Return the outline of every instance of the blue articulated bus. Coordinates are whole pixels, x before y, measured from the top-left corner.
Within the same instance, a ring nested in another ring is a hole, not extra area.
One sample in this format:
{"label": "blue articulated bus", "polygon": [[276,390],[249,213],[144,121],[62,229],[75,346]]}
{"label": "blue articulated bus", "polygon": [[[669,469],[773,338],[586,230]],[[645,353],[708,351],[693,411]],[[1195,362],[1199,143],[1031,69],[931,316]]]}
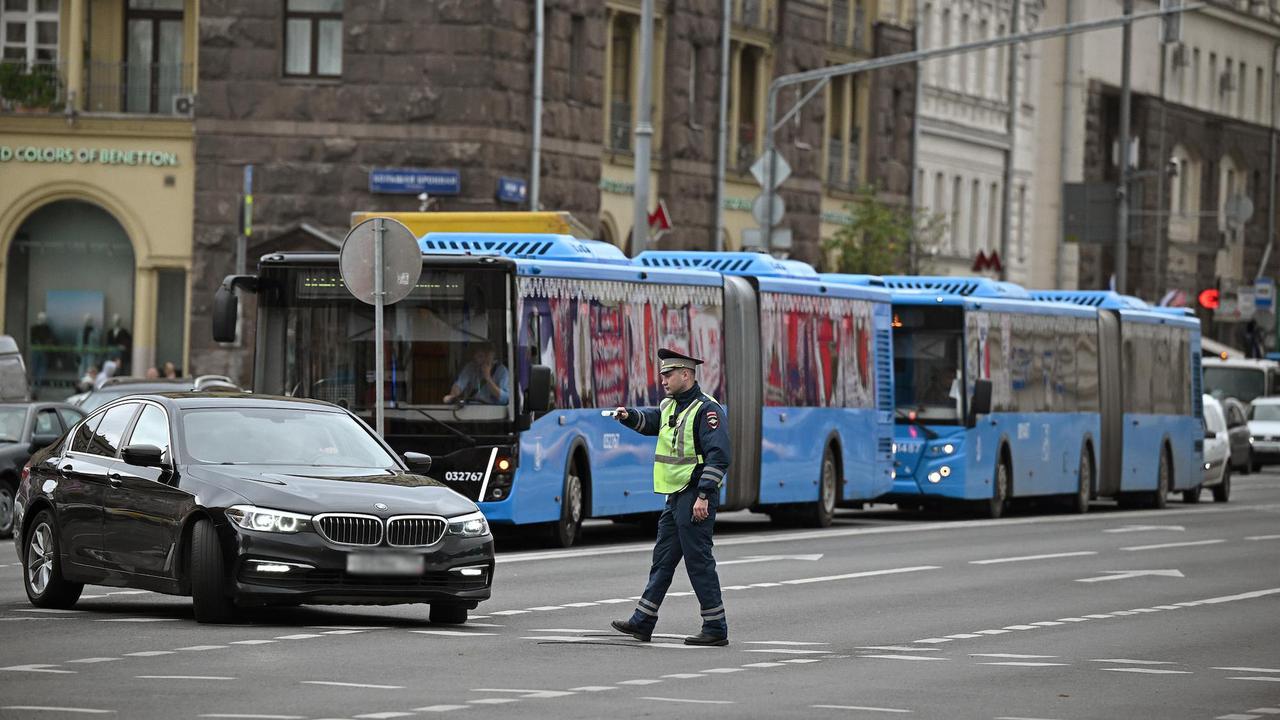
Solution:
{"label": "blue articulated bus", "polygon": [[[655,351],[666,346],[706,360],[698,374],[703,389],[725,405],[735,455],[720,505],[723,510],[752,509],[780,518],[827,525],[835,506],[869,500],[890,489],[892,468],[892,388],[889,295],[881,289],[823,282],[808,268],[751,253],[653,253],[632,261],[610,244],[544,234],[430,233],[419,239],[424,261],[421,279],[408,297],[385,310],[385,436],[395,449],[432,454],[431,476],[477,502],[494,525],[544,525],[553,543],[568,546],[577,540],[583,518],[640,519],[661,511],[663,499],[652,492],[653,439],[635,434],[601,412],[619,406],[656,406],[662,397]],[[329,400],[371,420],[374,414],[373,311],[344,289],[336,253],[278,253],[261,257],[258,274],[224,281],[223,294],[237,287],[257,291],[254,390]],[[509,379],[507,392],[494,398],[448,399],[460,371],[481,347],[491,350]]]}
{"label": "blue articulated bus", "polygon": [[1101,371],[1097,388],[1102,417],[1101,451],[1096,496],[1116,497],[1123,506],[1164,507],[1168,492],[1190,490],[1201,485],[1204,430],[1202,418],[1200,323],[1187,308],[1153,308],[1140,299],[1107,291],[1032,291],[1035,299],[1051,303],[1068,303],[1096,309],[1098,317],[1098,345]]}
{"label": "blue articulated bus", "polygon": [[987,517],[999,517],[1013,498],[1053,497],[1084,513],[1093,492],[1101,428],[1096,310],[1076,305],[1036,301],[1021,286],[982,278],[825,276],[833,280],[861,284],[882,284],[893,293],[894,380],[896,412],[895,480],[891,492],[881,499],[907,507],[965,502]]}

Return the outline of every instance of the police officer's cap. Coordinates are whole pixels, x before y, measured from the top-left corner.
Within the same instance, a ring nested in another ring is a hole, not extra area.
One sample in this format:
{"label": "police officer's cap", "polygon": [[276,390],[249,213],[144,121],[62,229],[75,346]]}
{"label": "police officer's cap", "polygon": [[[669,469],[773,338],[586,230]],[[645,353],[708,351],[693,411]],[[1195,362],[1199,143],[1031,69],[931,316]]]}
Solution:
{"label": "police officer's cap", "polygon": [[658,350],[657,355],[661,363],[661,368],[660,372],[664,374],[670,371],[678,369],[687,369],[694,370],[699,365],[703,364],[703,361],[669,349],[664,348]]}

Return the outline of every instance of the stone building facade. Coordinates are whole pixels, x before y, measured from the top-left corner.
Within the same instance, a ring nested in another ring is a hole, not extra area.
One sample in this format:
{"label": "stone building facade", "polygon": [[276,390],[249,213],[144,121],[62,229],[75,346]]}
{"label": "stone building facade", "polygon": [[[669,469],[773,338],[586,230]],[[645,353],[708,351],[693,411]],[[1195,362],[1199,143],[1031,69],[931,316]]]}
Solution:
{"label": "stone building facade", "polygon": [[[205,0],[201,4],[199,51],[200,92],[195,119],[196,187],[192,316],[207,318],[215,287],[234,267],[243,167],[254,165],[252,249],[271,249],[273,238],[285,237],[292,248],[301,226],[341,239],[356,210],[417,211],[415,196],[370,194],[369,172],[380,167],[457,168],[462,182],[459,195],[438,198],[433,208],[441,211],[521,209],[494,199],[499,177],[529,177],[535,17],[533,0],[348,1],[336,0]],[[639,57],[639,0],[547,0],[540,203],[543,209],[570,212],[597,237],[628,248],[634,167],[631,149]],[[743,228],[754,227],[749,202],[760,190],[746,170],[762,148],[764,101],[770,79],[778,75],[910,47],[910,0],[733,0],[729,142],[725,196],[726,249],[739,247]],[[792,256],[812,262],[820,260],[820,239],[839,225],[842,204],[853,186],[873,179],[889,197],[907,198],[914,77],[910,69],[886,71],[839,97],[828,91],[779,132],[777,141],[795,172],[782,189],[795,242]],[[675,227],[656,243],[663,249],[714,248],[721,21],[719,0],[657,0],[654,44],[652,201],[665,200]],[[198,372],[228,372],[247,381],[252,355],[246,347],[219,346],[198,322],[191,332],[192,364]],[[836,174],[828,155],[841,152]]]}

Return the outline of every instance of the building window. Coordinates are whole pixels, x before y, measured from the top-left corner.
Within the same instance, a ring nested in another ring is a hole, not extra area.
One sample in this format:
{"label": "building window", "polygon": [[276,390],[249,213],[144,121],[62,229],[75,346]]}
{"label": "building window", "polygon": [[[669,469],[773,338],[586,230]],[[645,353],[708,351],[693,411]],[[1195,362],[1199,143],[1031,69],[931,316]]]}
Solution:
{"label": "building window", "polygon": [[932,206],[933,211],[938,214],[943,213],[946,206],[945,201],[945,175],[941,172],[937,172],[935,176],[934,199]]}
{"label": "building window", "polygon": [[992,242],[985,244],[987,248],[999,245],[999,236],[1002,231],[1001,226],[1000,210],[1002,199],[1000,193],[1000,188],[998,182],[991,182],[989,192],[988,219],[988,226],[987,233]]}
{"label": "building window", "polygon": [[1200,50],[1196,47],[1192,52],[1192,64],[1191,73],[1192,85],[1190,98],[1188,102],[1189,105],[1197,105],[1200,101],[1200,72],[1201,74]]}
{"label": "building window", "polygon": [[610,150],[627,152],[631,151],[631,124],[633,115],[632,88],[632,39],[633,23],[628,16],[615,16],[613,24],[610,45],[610,67],[609,71],[610,85],[608,132],[608,146]]}
{"label": "building window", "polygon": [[1025,262],[1026,257],[1027,213],[1027,189],[1025,185],[1021,185],[1018,190],[1018,256],[1019,262]]}
{"label": "building window", "polygon": [[[969,76],[970,66],[969,58],[971,53],[963,53],[958,56],[959,72],[959,82],[958,89],[963,93],[969,92],[970,86],[970,80]],[[962,14],[960,21],[960,30],[959,35],[961,44],[967,44],[970,40],[970,16],[967,14]]]}
{"label": "building window", "polygon": [[962,225],[961,210],[961,199],[962,181],[960,176],[953,177],[950,218],[951,240],[951,248],[953,253],[963,253],[961,234]]}
{"label": "building window", "polygon": [[127,61],[125,72],[124,105],[128,113],[172,113],[174,97],[184,92],[184,79],[188,74],[183,63],[184,56],[183,39],[184,34],[183,0],[130,0],[126,11]]}
{"label": "building window", "polygon": [[827,182],[832,185],[839,185],[843,172],[844,145],[843,136],[843,130],[846,125],[844,121],[846,104],[845,93],[849,77],[838,77],[831,80],[829,94],[830,102],[828,112],[828,123],[829,131],[827,155]]}
{"label": "building window", "polygon": [[691,45],[690,51],[688,94],[688,105],[689,123],[692,128],[698,129],[702,127],[698,121],[702,107],[702,99],[700,95],[701,88],[699,82],[700,65],[699,58],[702,48],[697,45]]}
{"label": "building window", "polygon": [[23,62],[29,65],[56,62],[58,57],[59,0],[0,0],[0,44],[3,60]]}
{"label": "building window", "polygon": [[[939,47],[946,47],[952,45],[951,11],[949,7],[943,10],[941,16],[941,26]],[[938,77],[936,82],[944,88],[950,84],[950,69],[952,61],[952,57],[945,57],[936,59]]]}
{"label": "building window", "polygon": [[1216,53],[1209,53],[1208,70],[1209,76],[1207,89],[1208,97],[1204,107],[1211,109],[1215,109],[1218,103],[1218,91],[1217,60]]}
{"label": "building window", "polygon": [[1255,87],[1255,97],[1254,101],[1256,122],[1260,123],[1265,123],[1267,119],[1264,113],[1265,103],[1264,73],[1262,67],[1257,67],[1255,73],[1256,78]]}
{"label": "building window", "polygon": [[975,250],[986,245],[980,238],[979,222],[980,218],[980,206],[981,184],[980,180],[974,179],[971,185],[969,227],[969,246],[970,250]]}
{"label": "building window", "polygon": [[1238,93],[1237,102],[1237,115],[1243,120],[1246,116],[1246,92],[1248,76],[1247,75],[1247,66],[1244,62],[1240,62],[1238,69],[1238,78],[1237,89]]}
{"label": "building window", "polygon": [[571,44],[569,60],[569,99],[580,101],[584,99],[586,84],[584,80],[586,69],[586,41],[585,16],[578,14],[573,14],[570,20],[570,32]]}
{"label": "building window", "polygon": [[[976,94],[984,97],[988,95],[988,80],[987,75],[988,57],[990,50],[977,51],[975,60],[976,64]],[[979,26],[979,40],[985,40],[989,39],[990,26],[987,20],[983,19]]]}
{"label": "building window", "polygon": [[760,136],[757,130],[758,119],[762,113],[761,95],[758,85],[763,63],[762,50],[753,46],[744,46],[739,55],[739,64],[737,81],[738,91],[734,136],[738,171],[746,172],[758,154],[757,142]]}
{"label": "building window", "polygon": [[[994,79],[995,91],[993,94],[997,100],[1004,100],[1007,86],[1007,72],[1006,72],[1009,47],[1005,46],[995,50],[996,54],[996,74]],[[1006,35],[1006,27],[1002,24],[997,27],[997,35],[1001,37]]]}
{"label": "building window", "polygon": [[285,27],[285,75],[297,77],[340,77],[342,73],[343,25],[342,19],[343,0],[286,0]]}

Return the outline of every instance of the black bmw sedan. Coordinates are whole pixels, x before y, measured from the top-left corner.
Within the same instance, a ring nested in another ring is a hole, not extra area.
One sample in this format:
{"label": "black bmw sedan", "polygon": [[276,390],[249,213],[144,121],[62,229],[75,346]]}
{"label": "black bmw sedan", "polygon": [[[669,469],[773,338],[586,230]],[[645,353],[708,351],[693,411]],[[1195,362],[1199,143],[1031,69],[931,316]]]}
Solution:
{"label": "black bmw sedan", "polygon": [[198,622],[228,621],[238,608],[264,605],[429,603],[432,623],[462,623],[479,602],[489,598],[495,559],[487,522],[474,503],[414,470],[425,472],[431,458],[411,452],[401,459],[366,424],[342,408],[323,402],[235,393],[217,394],[165,393],[126,397],[104,406],[73,428],[60,442],[33,455],[23,472],[15,503],[15,534],[28,598],[38,607],[65,608],[75,604],[85,583],[192,596]]}

